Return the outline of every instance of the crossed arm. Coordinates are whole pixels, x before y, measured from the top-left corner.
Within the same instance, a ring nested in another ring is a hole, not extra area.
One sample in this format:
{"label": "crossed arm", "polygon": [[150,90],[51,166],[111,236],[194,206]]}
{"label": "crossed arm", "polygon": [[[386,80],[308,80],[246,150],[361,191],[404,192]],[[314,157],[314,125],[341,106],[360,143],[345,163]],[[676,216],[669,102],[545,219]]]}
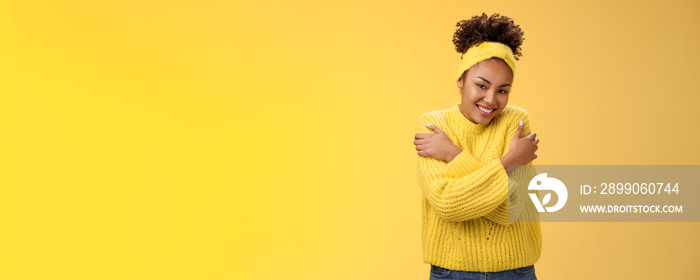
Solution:
{"label": "crossed arm", "polygon": [[509,138],[509,151],[500,158],[483,162],[477,158],[468,150],[462,150],[452,143],[445,133],[436,126],[425,126],[434,122],[430,117],[422,115],[416,123],[416,139],[414,143],[419,156],[418,173],[418,181],[424,194],[431,206],[441,218],[450,221],[461,221],[483,217],[500,224],[509,225],[509,202],[511,209],[511,216],[518,213],[524,203],[522,197],[516,194],[516,184],[523,185],[527,174],[517,174],[512,179],[508,176],[512,170],[508,170],[508,166],[529,164],[537,156],[533,154],[539,141],[529,129],[529,119],[525,114],[522,126],[515,123],[507,131]]}

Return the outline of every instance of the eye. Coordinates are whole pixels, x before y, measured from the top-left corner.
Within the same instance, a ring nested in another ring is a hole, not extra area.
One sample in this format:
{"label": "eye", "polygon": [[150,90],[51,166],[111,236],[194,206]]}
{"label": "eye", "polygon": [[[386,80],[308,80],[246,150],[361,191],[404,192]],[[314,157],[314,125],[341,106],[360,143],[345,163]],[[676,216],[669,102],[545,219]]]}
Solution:
{"label": "eye", "polygon": [[484,89],[486,87],[482,84],[477,84],[477,87]]}
{"label": "eye", "polygon": [[507,94],[509,92],[505,90],[500,90],[502,91],[498,91],[503,94]]}

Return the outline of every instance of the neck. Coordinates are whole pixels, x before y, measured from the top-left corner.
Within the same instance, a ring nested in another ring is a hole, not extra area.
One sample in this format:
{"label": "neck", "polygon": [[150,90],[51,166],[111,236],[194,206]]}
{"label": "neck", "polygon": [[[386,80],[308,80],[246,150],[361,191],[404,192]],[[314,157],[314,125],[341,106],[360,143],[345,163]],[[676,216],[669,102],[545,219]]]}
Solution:
{"label": "neck", "polygon": [[466,117],[466,114],[462,112],[460,104],[462,103],[458,102],[449,110],[450,118],[456,123],[456,128],[462,131],[470,133],[480,133],[485,129],[486,125],[475,123]]}

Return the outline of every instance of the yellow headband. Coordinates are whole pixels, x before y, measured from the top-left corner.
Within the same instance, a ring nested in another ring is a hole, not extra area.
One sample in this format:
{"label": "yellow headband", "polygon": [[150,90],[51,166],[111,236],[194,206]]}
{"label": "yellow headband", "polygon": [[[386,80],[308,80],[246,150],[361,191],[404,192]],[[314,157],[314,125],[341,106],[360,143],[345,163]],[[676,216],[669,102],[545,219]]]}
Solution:
{"label": "yellow headband", "polygon": [[491,42],[487,41],[472,46],[464,53],[458,68],[456,79],[458,80],[462,75],[466,71],[471,67],[479,62],[494,57],[502,58],[511,69],[514,77],[515,73],[515,59],[511,48],[504,44],[496,42]]}

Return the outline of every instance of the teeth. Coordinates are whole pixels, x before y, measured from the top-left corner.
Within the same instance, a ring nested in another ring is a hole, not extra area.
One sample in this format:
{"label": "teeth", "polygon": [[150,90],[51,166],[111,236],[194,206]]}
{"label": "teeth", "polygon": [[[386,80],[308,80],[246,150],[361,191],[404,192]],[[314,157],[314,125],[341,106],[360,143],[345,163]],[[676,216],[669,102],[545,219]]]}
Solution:
{"label": "teeth", "polygon": [[486,113],[490,113],[496,109],[493,109],[487,110],[482,107],[478,105],[477,105],[478,107],[481,111]]}

